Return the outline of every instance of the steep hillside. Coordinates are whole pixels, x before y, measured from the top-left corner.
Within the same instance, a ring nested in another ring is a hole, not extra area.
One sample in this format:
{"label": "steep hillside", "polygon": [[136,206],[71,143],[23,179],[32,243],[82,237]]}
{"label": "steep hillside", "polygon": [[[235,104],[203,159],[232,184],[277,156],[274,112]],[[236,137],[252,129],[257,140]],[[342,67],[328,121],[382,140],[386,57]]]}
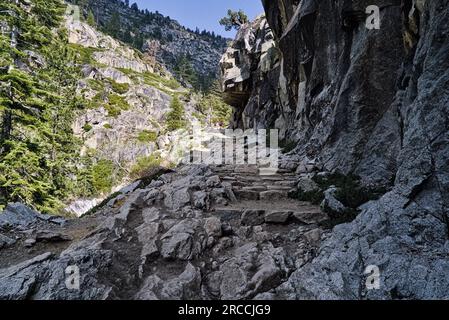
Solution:
{"label": "steep hillside", "polygon": [[84,189],[76,182],[77,171],[75,167],[82,166],[82,161],[78,156],[80,143],[71,133],[71,124],[74,119],[76,110],[82,108],[75,94],[78,71],[73,62],[74,53],[68,49],[66,44],[67,38],[66,32],[61,27],[65,6],[59,1],[17,1],[0,1],[1,20],[0,53],[0,108],[1,124],[0,147],[0,207],[11,201],[20,201],[31,205],[44,211],[51,211],[62,206],[61,200]]}
{"label": "steep hillside", "polygon": [[[119,0],[91,0],[89,1],[71,1],[75,3],[81,3],[81,17],[87,18],[90,13],[94,15],[96,24],[99,29],[131,45],[140,50],[148,52],[177,76],[179,80],[184,80],[199,88],[209,88],[218,74],[218,62],[227,45],[228,39],[207,31],[191,30],[182,26],[176,21],[157,12],[150,12],[146,10],[140,10],[135,6],[130,6]],[[193,68],[194,75],[187,75],[183,72],[190,64]]]}
{"label": "steep hillside", "polygon": [[[119,190],[152,169],[160,165],[172,167],[177,165],[187,148],[189,129],[213,126],[219,121],[226,122],[226,112],[222,118],[218,113],[224,105],[208,103],[210,98],[201,94],[195,94],[181,85],[165,67],[148,54],[144,54],[98,31],[86,23],[76,20],[79,6],[70,6],[67,10],[66,26],[69,31],[68,35],[70,46],[84,60],[81,67],[81,78],[78,83],[78,93],[86,102],[86,110],[77,116],[73,125],[74,134],[83,140],[82,155],[94,160],[94,168],[110,176],[103,177],[99,183],[94,183],[95,191],[86,199],[77,200],[69,206],[69,210],[79,215],[86,212],[94,206],[100,203],[106,195]],[[203,120],[210,114],[208,124]],[[174,114],[176,106],[181,114]],[[92,199],[94,195],[103,197]]]}
{"label": "steep hillside", "polygon": [[161,165],[167,167],[175,166],[187,148],[181,139],[187,140],[189,129],[227,123],[228,107],[213,94],[194,93],[180,84],[169,71],[152,56],[143,53],[81,21],[79,7],[64,4],[56,0],[46,7],[42,1],[2,3],[2,27],[4,31],[2,38],[2,100],[1,173],[0,177],[1,187],[0,206],[17,200],[45,212],[58,212],[68,204],[69,212],[79,215],[86,212],[109,195]]}

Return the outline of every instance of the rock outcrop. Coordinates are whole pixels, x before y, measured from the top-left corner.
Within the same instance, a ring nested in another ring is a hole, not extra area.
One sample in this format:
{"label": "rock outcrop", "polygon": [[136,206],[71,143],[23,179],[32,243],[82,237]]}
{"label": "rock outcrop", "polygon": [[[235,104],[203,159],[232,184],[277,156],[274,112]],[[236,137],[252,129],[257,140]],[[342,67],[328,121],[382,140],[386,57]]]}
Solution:
{"label": "rock outcrop", "polygon": [[237,128],[265,128],[269,121],[277,120],[276,103],[280,65],[280,54],[276,46],[273,33],[264,16],[260,16],[252,23],[243,25],[237,34],[236,39],[223,56],[220,62],[222,86],[226,102],[236,108],[232,125]]}
{"label": "rock outcrop", "polygon": [[[286,139],[298,143],[291,155],[296,160],[301,172],[310,163],[319,170],[356,174],[362,177],[365,184],[386,186],[391,190],[380,199],[363,205],[361,213],[354,222],[338,226],[323,244],[313,262],[294,272],[288,281],[276,290],[272,297],[320,299],[413,299],[446,298],[449,285],[446,269],[449,262],[448,256],[449,146],[447,138],[449,129],[448,114],[449,39],[448,32],[449,3],[445,1],[300,1],[263,1],[267,19],[276,40],[274,46],[279,53],[280,65],[273,65],[272,73],[280,75],[266,80],[276,89],[268,100],[261,96],[260,86],[239,86],[243,82],[257,84],[261,77],[261,60],[258,55],[249,55],[250,64],[234,67],[231,76],[226,71],[233,62],[226,55],[222,63],[225,90],[235,96],[234,89],[246,99],[234,105],[238,127],[278,127]],[[259,31],[260,23],[256,21],[249,37],[243,29],[232,47],[240,55],[256,52],[264,38],[265,26]],[[351,13],[364,10],[369,4],[380,7],[381,29],[370,30]],[[367,291],[365,270],[372,264],[380,269],[380,289]],[[239,45],[241,41],[253,44],[248,49]]]}

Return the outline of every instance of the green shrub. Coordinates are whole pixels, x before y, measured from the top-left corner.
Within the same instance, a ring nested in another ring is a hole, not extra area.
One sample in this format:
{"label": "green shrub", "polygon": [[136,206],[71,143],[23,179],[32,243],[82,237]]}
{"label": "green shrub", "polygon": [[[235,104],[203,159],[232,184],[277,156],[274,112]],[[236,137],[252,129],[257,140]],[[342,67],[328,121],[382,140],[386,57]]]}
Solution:
{"label": "green shrub", "polygon": [[96,79],[88,79],[87,82],[91,88],[92,89],[99,92],[104,91],[105,87],[105,86],[104,82]]}
{"label": "green shrub", "polygon": [[113,186],[115,180],[114,177],[114,173],[115,169],[112,161],[108,160],[99,160],[92,168],[92,172],[93,186],[96,194],[102,194],[109,193]]}
{"label": "green shrub", "polygon": [[173,90],[177,90],[180,86],[179,82],[175,79],[172,78],[168,79],[157,74],[149,72],[143,72],[142,75],[145,83],[148,85],[158,88],[160,88],[161,85],[169,88]]}
{"label": "green shrub", "polygon": [[157,154],[153,154],[147,157],[142,157],[138,159],[136,164],[131,168],[130,176],[134,179],[138,179],[154,174],[154,172],[160,169],[160,166],[162,161],[161,157]]}
{"label": "green shrub", "polygon": [[291,193],[290,192],[290,197],[301,201],[309,202],[315,205],[320,205],[320,204],[324,199],[324,191],[320,189],[306,192],[301,189],[299,189],[295,191]]}
{"label": "green shrub", "polygon": [[111,125],[108,123],[107,123],[102,126],[106,129],[113,129],[112,125]]}
{"label": "green shrub", "polygon": [[197,107],[198,111],[204,114],[212,114],[211,121],[214,124],[218,124],[223,127],[227,127],[229,125],[233,110],[231,106],[228,105],[223,101],[222,97],[215,93],[210,93],[205,95],[201,98]]}
{"label": "green shrub", "polygon": [[101,50],[97,48],[87,47],[77,44],[69,44],[68,46],[76,53],[77,57],[77,63],[87,65],[87,64],[92,65],[93,65],[97,62],[93,59],[93,54],[98,51],[102,51]]}
{"label": "green shrub", "polygon": [[87,125],[86,123],[83,127],[83,129],[86,133],[91,131],[93,128],[93,126],[87,123]]}
{"label": "green shrub", "polygon": [[138,135],[137,140],[140,142],[145,143],[156,142],[158,137],[158,133],[153,131],[146,130],[142,130]]}
{"label": "green shrub", "polygon": [[108,113],[109,118],[110,117],[117,118],[121,113],[121,109],[117,108],[115,105],[107,104],[104,107]]}
{"label": "green shrub", "polygon": [[290,197],[302,201],[307,201],[319,206],[324,199],[324,192],[332,186],[337,188],[336,198],[347,208],[346,211],[337,215],[332,212],[328,212],[330,219],[324,226],[331,228],[339,224],[353,221],[359,213],[358,207],[370,201],[378,199],[388,191],[384,188],[369,188],[361,185],[360,177],[353,175],[345,175],[338,173],[336,173],[325,176],[316,176],[312,179],[318,186],[317,190],[306,192],[300,189],[290,194]]}
{"label": "green shrub", "polygon": [[128,83],[124,83],[122,84],[115,81],[111,79],[110,82],[112,89],[115,93],[120,94],[124,94],[128,92],[130,88],[130,86]]}
{"label": "green shrub", "polygon": [[126,100],[122,97],[116,94],[110,94],[108,98],[108,103],[104,106],[105,108],[108,112],[108,116],[116,118],[117,117],[121,114],[121,111],[125,111],[130,109],[130,107]]}
{"label": "green shrub", "polygon": [[297,142],[289,140],[282,140],[280,144],[280,148],[282,149],[283,153],[288,153],[294,150],[297,146],[298,145]]}

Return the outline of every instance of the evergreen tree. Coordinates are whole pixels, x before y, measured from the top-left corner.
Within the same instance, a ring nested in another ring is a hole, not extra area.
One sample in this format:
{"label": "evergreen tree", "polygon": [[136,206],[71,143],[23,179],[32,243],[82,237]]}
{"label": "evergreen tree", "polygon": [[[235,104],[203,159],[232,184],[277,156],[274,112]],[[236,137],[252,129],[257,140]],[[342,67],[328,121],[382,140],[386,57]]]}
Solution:
{"label": "evergreen tree", "polygon": [[[67,47],[67,38],[64,32],[51,29],[59,26],[63,16],[65,6],[58,0],[32,0],[32,12],[27,12],[20,7],[10,3],[10,8],[16,13],[7,19],[9,28],[17,32],[11,32],[11,41],[7,41],[5,36],[0,37],[0,115],[0,207],[9,202],[19,201],[43,211],[51,212],[60,206],[61,202],[71,192],[76,189],[71,179],[76,173],[74,162],[80,145],[73,135],[71,128],[74,110],[78,104],[76,97],[76,78],[77,71],[73,66],[73,55]],[[27,59],[30,49],[44,58],[46,63],[36,68],[32,65],[27,65],[32,72],[21,71],[16,66],[19,61],[23,64],[29,64]]]}
{"label": "evergreen tree", "polygon": [[114,11],[106,27],[106,32],[110,34],[110,35],[114,37],[119,38],[121,31],[121,21],[119,13],[116,11]]}
{"label": "evergreen tree", "polygon": [[249,22],[248,16],[241,10],[237,11],[234,11],[230,9],[228,11],[228,15],[220,20],[219,23],[224,26],[226,31],[231,31],[234,27],[234,29],[238,30],[242,27],[241,26]]}
{"label": "evergreen tree", "polygon": [[187,56],[183,56],[178,59],[178,61],[175,66],[174,71],[176,75],[181,81],[191,85],[196,88],[198,82],[198,78],[189,58]]}
{"label": "evergreen tree", "polygon": [[96,25],[95,17],[91,9],[88,14],[87,21],[87,22],[90,26],[95,27]]}

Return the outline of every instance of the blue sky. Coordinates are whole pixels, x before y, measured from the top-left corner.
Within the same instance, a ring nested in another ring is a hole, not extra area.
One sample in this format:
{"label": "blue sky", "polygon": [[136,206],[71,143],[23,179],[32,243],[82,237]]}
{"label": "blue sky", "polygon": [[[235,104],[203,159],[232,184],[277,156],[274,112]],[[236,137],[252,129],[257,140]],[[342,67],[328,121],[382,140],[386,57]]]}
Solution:
{"label": "blue sky", "polygon": [[228,9],[238,10],[243,9],[251,20],[263,12],[263,8],[261,4],[261,0],[130,0],[130,3],[136,2],[140,9],[148,9],[151,11],[158,11],[163,14],[167,15],[181,23],[181,24],[194,30],[197,26],[201,30],[205,29],[209,31],[213,31],[224,36],[233,38],[236,32],[226,32],[223,26],[220,26],[218,22],[222,17],[226,15]]}

